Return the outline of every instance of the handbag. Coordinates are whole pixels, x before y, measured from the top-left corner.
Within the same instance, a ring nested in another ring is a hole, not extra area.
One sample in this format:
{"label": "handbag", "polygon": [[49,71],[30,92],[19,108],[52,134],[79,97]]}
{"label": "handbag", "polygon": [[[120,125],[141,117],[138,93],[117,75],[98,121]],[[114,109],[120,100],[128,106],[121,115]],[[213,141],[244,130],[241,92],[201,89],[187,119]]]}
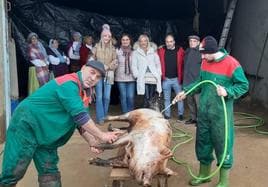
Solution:
{"label": "handbag", "polygon": [[157,84],[157,80],[151,72],[146,72],[144,77],[145,81],[145,84]]}

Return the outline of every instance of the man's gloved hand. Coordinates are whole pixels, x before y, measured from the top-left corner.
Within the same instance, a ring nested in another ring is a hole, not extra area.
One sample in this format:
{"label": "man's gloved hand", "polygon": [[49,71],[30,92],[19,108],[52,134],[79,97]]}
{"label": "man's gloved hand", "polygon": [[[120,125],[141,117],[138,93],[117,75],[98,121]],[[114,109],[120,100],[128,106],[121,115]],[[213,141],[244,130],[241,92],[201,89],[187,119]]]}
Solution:
{"label": "man's gloved hand", "polygon": [[226,89],[223,87],[219,85],[217,85],[217,92],[218,96],[223,96],[224,97],[228,95]]}
{"label": "man's gloved hand", "polygon": [[177,102],[182,100],[186,98],[186,95],[184,91],[180,91],[182,92],[179,92],[173,100],[172,103],[173,104],[177,103]]}

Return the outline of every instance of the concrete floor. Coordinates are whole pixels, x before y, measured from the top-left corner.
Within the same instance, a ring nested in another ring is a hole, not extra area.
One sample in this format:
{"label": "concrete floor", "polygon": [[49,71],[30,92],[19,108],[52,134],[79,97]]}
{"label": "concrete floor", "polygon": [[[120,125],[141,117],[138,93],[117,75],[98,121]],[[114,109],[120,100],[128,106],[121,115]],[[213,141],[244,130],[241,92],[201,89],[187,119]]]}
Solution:
{"label": "concrete floor", "polygon": [[[235,154],[235,163],[230,176],[230,187],[265,187],[268,183],[268,166],[267,161],[268,149],[267,136],[256,134],[253,129],[236,129],[236,137],[234,150]],[[67,144],[61,148],[59,150],[60,161],[59,166],[62,176],[63,187],[111,187],[111,182],[109,176],[110,168],[106,168],[94,166],[88,164],[88,159],[95,156],[89,150],[86,142],[82,139],[78,133],[75,133]],[[169,180],[169,187],[187,187],[190,177],[185,168],[170,161],[168,166],[178,173],[178,176],[172,176]],[[197,172],[198,166],[194,151],[194,139],[189,143],[185,144],[178,149],[175,154],[179,159],[187,161],[192,166],[195,173]],[[18,184],[19,187],[33,187],[38,186],[37,179],[37,174],[32,163],[24,177]],[[250,106],[247,104],[240,104],[235,107],[235,111],[247,112],[256,114],[268,121],[267,110],[264,110],[258,106]],[[195,127],[191,125],[187,126],[172,119],[171,123],[180,128],[181,128],[195,136]],[[115,155],[115,151],[107,151],[98,156],[105,158]],[[217,182],[217,176],[212,179],[210,183],[202,185],[202,187],[213,187]],[[125,182],[125,187],[137,187],[138,185],[134,181]],[[112,106],[110,111],[113,113],[119,113],[119,106]],[[100,128],[104,129],[107,127],[102,127]]]}

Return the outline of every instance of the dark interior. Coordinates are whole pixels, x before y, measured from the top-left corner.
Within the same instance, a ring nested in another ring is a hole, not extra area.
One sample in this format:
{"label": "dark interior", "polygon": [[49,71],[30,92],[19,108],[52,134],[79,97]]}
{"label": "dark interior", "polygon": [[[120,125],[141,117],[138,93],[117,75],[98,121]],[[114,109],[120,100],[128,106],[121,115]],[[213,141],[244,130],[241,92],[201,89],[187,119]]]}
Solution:
{"label": "dark interior", "polygon": [[[147,0],[124,1],[122,0],[78,0],[74,1],[62,0],[23,0],[25,1],[14,0],[12,3],[12,9],[10,15],[12,26],[12,33],[16,43],[18,64],[19,76],[19,94],[21,98],[27,96],[27,80],[29,63],[27,59],[27,44],[26,40],[27,36],[30,32],[36,32],[44,45],[46,46],[50,38],[55,37],[60,40],[61,46],[64,49],[73,31],[79,31],[83,35],[92,34],[97,41],[98,39],[102,24],[108,23],[116,39],[124,32],[129,33],[135,41],[141,33],[147,33],[154,42],[159,45],[163,43],[164,36],[168,33],[172,32],[175,36],[177,44],[187,48],[187,37],[191,34],[196,34],[196,30],[193,29],[193,20],[197,10],[199,14],[199,36],[212,35],[219,39],[224,22],[225,16],[224,0],[204,0],[200,1],[192,0],[167,0],[163,1]],[[197,1],[198,7],[195,6]]]}

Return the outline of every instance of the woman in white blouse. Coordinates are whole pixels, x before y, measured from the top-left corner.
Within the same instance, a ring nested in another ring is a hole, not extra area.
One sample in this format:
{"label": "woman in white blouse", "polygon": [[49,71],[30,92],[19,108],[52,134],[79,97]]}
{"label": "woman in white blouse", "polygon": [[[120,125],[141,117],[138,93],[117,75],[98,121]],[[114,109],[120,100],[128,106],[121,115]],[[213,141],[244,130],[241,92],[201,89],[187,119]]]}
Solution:
{"label": "woman in white blouse", "polygon": [[49,42],[49,47],[47,51],[48,55],[49,62],[50,62],[53,73],[55,77],[61,76],[67,74],[68,72],[68,66],[70,63],[70,62],[69,58],[64,55],[63,52],[62,52],[58,49],[59,43],[57,39],[51,39]]}

